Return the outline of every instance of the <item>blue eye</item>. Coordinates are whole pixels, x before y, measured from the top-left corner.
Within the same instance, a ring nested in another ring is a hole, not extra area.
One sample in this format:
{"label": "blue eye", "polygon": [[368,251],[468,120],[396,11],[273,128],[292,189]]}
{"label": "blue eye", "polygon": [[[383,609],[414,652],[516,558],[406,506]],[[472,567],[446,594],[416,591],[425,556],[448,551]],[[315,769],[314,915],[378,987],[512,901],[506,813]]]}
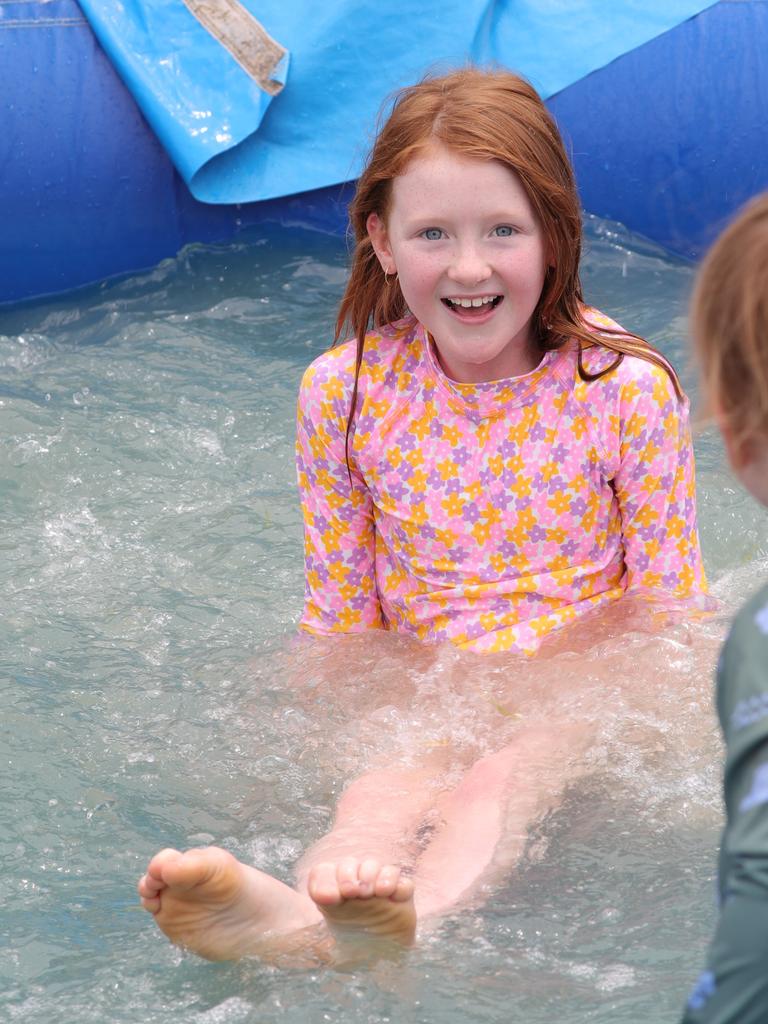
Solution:
{"label": "blue eye", "polygon": [[514,233],[514,229],[509,225],[500,225],[494,229],[494,233],[499,237],[511,237]]}
{"label": "blue eye", "polygon": [[442,230],[437,228],[428,228],[423,231],[422,234],[423,237],[428,240],[435,241],[439,240],[443,234]]}

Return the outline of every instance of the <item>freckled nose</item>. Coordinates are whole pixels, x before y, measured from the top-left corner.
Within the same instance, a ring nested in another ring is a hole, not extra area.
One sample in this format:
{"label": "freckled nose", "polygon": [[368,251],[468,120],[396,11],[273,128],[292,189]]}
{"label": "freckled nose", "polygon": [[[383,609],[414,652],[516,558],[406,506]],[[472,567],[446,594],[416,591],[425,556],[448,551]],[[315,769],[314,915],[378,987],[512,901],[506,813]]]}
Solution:
{"label": "freckled nose", "polygon": [[468,285],[474,285],[490,277],[491,270],[487,261],[476,247],[470,246],[465,246],[456,251],[447,275],[451,280]]}

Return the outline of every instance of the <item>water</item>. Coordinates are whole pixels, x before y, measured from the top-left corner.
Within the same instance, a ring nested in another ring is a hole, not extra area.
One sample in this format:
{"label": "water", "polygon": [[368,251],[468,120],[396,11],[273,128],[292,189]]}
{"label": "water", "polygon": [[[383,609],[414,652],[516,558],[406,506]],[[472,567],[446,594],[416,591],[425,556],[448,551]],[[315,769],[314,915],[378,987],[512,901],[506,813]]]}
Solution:
{"label": "water", "polygon": [[[327,345],[347,258],[342,244],[315,234],[289,234],[227,248],[193,248],[145,275],[40,305],[0,313],[0,482],[3,520],[0,634],[3,794],[0,816],[1,903],[0,1014],[4,1020],[51,1024],[222,1024],[410,1022],[428,1024],[671,1021],[698,971],[713,918],[713,878],[719,818],[719,752],[710,705],[712,664],[728,613],[768,573],[768,519],[734,482],[712,431],[697,434],[701,528],[707,567],[724,611],[713,619],[667,623],[609,620],[591,624],[582,641],[596,646],[587,660],[563,647],[535,664],[423,648],[389,636],[342,641],[347,670],[338,673],[338,650],[293,638],[302,594],[300,531],[292,461],[295,394],[304,366]],[[137,906],[134,883],[156,848],[215,842],[287,881],[300,850],[326,830],[342,781],[379,757],[449,743],[461,760],[493,748],[516,724],[498,708],[588,721],[597,734],[582,774],[531,832],[525,857],[506,882],[447,919],[402,961],[343,971],[328,968],[279,970],[253,961],[213,966],[168,946]],[[590,221],[584,286],[595,304],[664,347],[697,397],[685,347],[685,311],[692,271],[605,222]]]}

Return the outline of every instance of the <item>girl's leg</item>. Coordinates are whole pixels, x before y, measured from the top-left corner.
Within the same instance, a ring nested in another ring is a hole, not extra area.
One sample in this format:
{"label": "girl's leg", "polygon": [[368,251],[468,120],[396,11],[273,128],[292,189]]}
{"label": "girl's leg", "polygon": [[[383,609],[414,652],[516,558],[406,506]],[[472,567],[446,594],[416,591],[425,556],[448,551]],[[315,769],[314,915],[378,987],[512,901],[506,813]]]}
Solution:
{"label": "girl's leg", "polygon": [[269,875],[240,862],[228,853],[215,847],[183,853],[164,849],[152,859],[138,886],[142,903],[169,939],[209,959],[235,959],[246,955],[278,956],[297,949],[327,945],[327,929],[312,930],[318,923],[346,933],[351,927],[406,942],[412,939],[415,925],[411,881],[401,875],[400,866],[414,859],[408,843],[425,812],[434,802],[443,760],[439,757],[419,769],[393,769],[371,772],[359,778],[341,795],[332,831],[307,852],[298,866],[298,888],[293,889]]}
{"label": "girl's leg", "polygon": [[522,729],[511,744],[494,754],[480,760],[470,769],[456,789],[442,796],[437,804],[443,823],[417,863],[414,877],[416,909],[419,919],[445,912],[462,898],[471,894],[480,881],[491,882],[506,874],[519,860],[523,852],[529,827],[547,811],[558,804],[568,783],[584,771],[583,756],[591,742],[593,730],[585,724],[549,723]]}
{"label": "girl's leg", "polygon": [[401,872],[413,864],[416,831],[428,811],[435,806],[444,770],[442,758],[438,757],[415,769],[402,768],[372,771],[354,781],[343,794],[338,804],[333,828],[304,855],[297,868],[297,890],[310,896],[338,938],[348,933],[350,928],[386,936],[406,943],[414,939],[416,920],[413,898],[413,882]]}
{"label": "girl's leg", "polygon": [[442,766],[438,760],[415,768],[396,767],[370,771],[354,780],[343,792],[338,802],[331,831],[318,840],[302,857],[297,866],[297,890],[307,892],[307,878],[316,864],[351,856],[371,856],[385,862],[394,861],[405,863],[413,860],[413,835],[425,814],[434,804],[441,787]]}

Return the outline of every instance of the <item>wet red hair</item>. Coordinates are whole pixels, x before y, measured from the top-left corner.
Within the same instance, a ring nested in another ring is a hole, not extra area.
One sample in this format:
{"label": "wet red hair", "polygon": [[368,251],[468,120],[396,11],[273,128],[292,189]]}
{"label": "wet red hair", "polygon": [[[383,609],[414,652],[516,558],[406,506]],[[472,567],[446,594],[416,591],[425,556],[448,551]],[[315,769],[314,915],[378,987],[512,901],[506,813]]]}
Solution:
{"label": "wet red hair", "polygon": [[[517,175],[540,222],[554,265],[548,269],[540,300],[533,314],[533,333],[542,352],[560,348],[571,338],[579,342],[579,374],[586,381],[610,372],[626,354],[637,355],[664,368],[670,375],[678,396],[682,395],[676,375],[664,358],[641,337],[621,332],[603,331],[598,335],[586,325],[579,272],[582,238],[581,208],[571,166],[554,119],[533,87],[521,77],[508,71],[467,68],[438,77],[430,77],[397,93],[390,113],[380,128],[348,211],[355,244],[350,275],[338,312],[335,342],[350,331],[357,344],[355,380],[347,436],[352,423],[357,395],[357,383],[367,331],[402,318],[408,311],[396,278],[387,281],[365,227],[370,214],[375,213],[386,224],[393,179],[404,172],[410,160],[436,143],[461,155],[500,161]],[[588,374],[581,359],[582,349],[598,343],[616,353],[616,360],[599,374]]]}

